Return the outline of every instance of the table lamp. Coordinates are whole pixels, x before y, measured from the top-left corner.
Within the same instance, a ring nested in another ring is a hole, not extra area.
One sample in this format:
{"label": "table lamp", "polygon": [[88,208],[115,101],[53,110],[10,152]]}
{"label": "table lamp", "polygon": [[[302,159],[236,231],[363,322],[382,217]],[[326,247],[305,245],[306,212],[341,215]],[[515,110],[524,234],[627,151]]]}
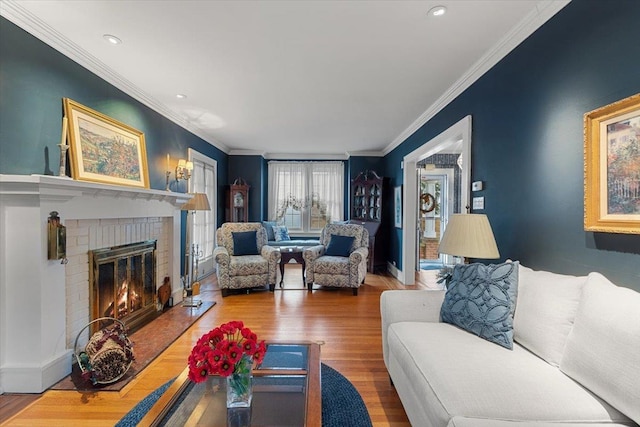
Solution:
{"label": "table lamp", "polygon": [[[492,230],[487,216],[483,214],[453,214],[450,218],[439,245],[438,252],[441,253],[463,258],[465,263],[470,258],[494,259],[500,256]],[[442,271],[440,277],[448,282],[450,278],[451,268],[444,268],[448,271]]]}

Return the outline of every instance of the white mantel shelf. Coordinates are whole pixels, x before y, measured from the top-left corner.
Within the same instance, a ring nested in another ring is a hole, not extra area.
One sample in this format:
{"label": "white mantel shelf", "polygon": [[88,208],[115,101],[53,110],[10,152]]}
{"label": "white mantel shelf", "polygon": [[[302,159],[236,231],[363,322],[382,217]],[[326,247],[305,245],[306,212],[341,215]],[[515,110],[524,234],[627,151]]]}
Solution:
{"label": "white mantel shelf", "polygon": [[67,177],[43,175],[12,175],[0,174],[0,195],[30,195],[39,194],[43,197],[54,198],[62,201],[82,196],[99,197],[108,197],[118,199],[141,199],[147,201],[154,200],[170,203],[179,208],[191,198],[191,194],[132,187],[127,187],[82,181],[77,181]]}
{"label": "white mantel shelf", "polygon": [[[74,329],[68,326],[66,308],[71,302],[67,299],[80,300],[77,293],[65,297],[67,279],[88,273],[88,261],[65,264],[47,258],[47,219],[52,211],[58,211],[62,224],[92,224],[95,220],[107,222],[106,228],[115,228],[122,220],[126,223],[132,218],[138,225],[151,219],[160,224],[166,260],[161,273],[170,277],[175,301],[180,301],[182,293],[179,285],[181,206],[191,199],[191,194],[79,181],[64,177],[43,175],[14,175],[0,174],[0,393],[9,392],[40,393],[71,372],[72,350],[67,344],[67,336],[73,335]],[[67,256],[83,257],[88,249],[67,250]],[[72,227],[66,239],[81,239],[73,234]],[[83,247],[91,245],[91,238],[84,237]]]}

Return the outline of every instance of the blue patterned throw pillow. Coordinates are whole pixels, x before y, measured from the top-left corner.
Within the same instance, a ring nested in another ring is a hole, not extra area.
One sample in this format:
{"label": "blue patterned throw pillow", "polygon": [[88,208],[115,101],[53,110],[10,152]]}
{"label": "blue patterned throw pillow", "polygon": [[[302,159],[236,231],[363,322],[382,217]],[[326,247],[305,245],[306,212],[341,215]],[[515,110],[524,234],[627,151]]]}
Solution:
{"label": "blue patterned throw pillow", "polygon": [[287,241],[291,240],[286,226],[273,226],[274,236],[275,234],[275,240],[276,242],[283,241]]}
{"label": "blue patterned throw pillow", "polygon": [[276,221],[263,221],[262,223],[264,228],[265,228],[267,235],[267,240],[270,241],[275,241],[275,239],[274,226],[278,226]]}
{"label": "blue patterned throw pillow", "polygon": [[257,237],[256,229],[252,231],[240,232],[232,232],[233,244],[233,255],[237,256],[250,255],[258,255],[259,253],[257,246]]}
{"label": "blue patterned throw pillow", "polygon": [[513,349],[513,318],[516,303],[518,279],[518,262],[507,262],[502,264],[492,265],[477,264],[456,265],[441,308],[441,318],[443,322],[449,323],[457,326],[483,338],[509,349]]}

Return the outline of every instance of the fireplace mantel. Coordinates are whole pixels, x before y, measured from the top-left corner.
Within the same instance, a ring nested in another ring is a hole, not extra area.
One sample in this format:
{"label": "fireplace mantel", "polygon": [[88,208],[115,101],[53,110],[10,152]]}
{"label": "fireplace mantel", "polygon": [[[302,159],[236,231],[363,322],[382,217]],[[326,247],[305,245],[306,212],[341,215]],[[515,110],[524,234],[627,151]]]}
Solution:
{"label": "fireplace mantel", "polygon": [[[71,328],[66,310],[70,296],[66,294],[67,279],[84,273],[78,269],[89,270],[86,265],[76,266],[47,259],[47,219],[51,211],[58,211],[62,224],[108,223],[108,227],[115,227],[124,221],[139,223],[149,218],[162,220],[168,232],[164,235],[168,254],[162,273],[171,277],[175,299],[179,301],[181,294],[179,286],[181,206],[191,198],[189,194],[78,181],[63,177],[40,175],[0,175],[0,392],[17,392],[40,393],[70,373],[73,349],[68,345],[68,335],[73,334],[76,324]],[[84,256],[78,248],[75,254],[67,252],[67,257]],[[71,298],[77,300],[78,296],[72,294]]]}
{"label": "fireplace mantel", "polygon": [[175,207],[180,207],[192,197],[190,194],[158,190],[118,186],[82,181],[78,181],[65,177],[42,175],[6,175],[0,174],[0,195],[37,195],[41,198],[64,202],[79,197],[103,197],[122,200],[137,200],[167,202]]}

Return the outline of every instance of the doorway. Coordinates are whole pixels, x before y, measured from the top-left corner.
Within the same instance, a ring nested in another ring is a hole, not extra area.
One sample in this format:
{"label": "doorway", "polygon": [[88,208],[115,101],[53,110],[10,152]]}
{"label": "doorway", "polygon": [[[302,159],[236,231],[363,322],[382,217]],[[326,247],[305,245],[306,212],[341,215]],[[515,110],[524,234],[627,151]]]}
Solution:
{"label": "doorway", "polygon": [[193,162],[194,167],[190,181],[190,192],[206,193],[211,209],[208,211],[196,211],[192,214],[187,216],[187,226],[192,237],[192,248],[185,248],[185,250],[191,249],[194,257],[195,273],[194,280],[199,280],[215,271],[215,262],[213,255],[216,239],[216,227],[217,223],[216,212],[217,188],[217,161],[189,147],[189,160]]}
{"label": "doorway", "polygon": [[416,238],[416,267],[420,270],[439,270],[443,267],[445,259],[438,252],[438,246],[442,235],[443,225],[447,222],[449,211],[447,204],[451,197],[447,192],[452,180],[448,179],[450,174],[447,170],[431,168],[426,168],[427,164],[419,166],[417,170],[418,182],[418,196],[417,228],[418,234]]}
{"label": "doorway", "polygon": [[[459,194],[454,199],[454,208],[447,213],[465,212],[469,205],[471,174],[471,116],[469,115],[404,157],[403,164],[403,190],[404,188],[401,253],[402,269],[398,271],[398,278],[403,284],[408,285],[415,283],[415,273],[419,264],[417,253],[418,243],[418,198],[410,195],[417,195],[419,190],[416,174],[417,167],[421,161],[437,154],[455,154],[460,157],[459,162],[460,167]],[[440,232],[442,233],[446,227],[446,221],[441,221]],[[452,153],[452,147],[457,147],[457,153]]]}

